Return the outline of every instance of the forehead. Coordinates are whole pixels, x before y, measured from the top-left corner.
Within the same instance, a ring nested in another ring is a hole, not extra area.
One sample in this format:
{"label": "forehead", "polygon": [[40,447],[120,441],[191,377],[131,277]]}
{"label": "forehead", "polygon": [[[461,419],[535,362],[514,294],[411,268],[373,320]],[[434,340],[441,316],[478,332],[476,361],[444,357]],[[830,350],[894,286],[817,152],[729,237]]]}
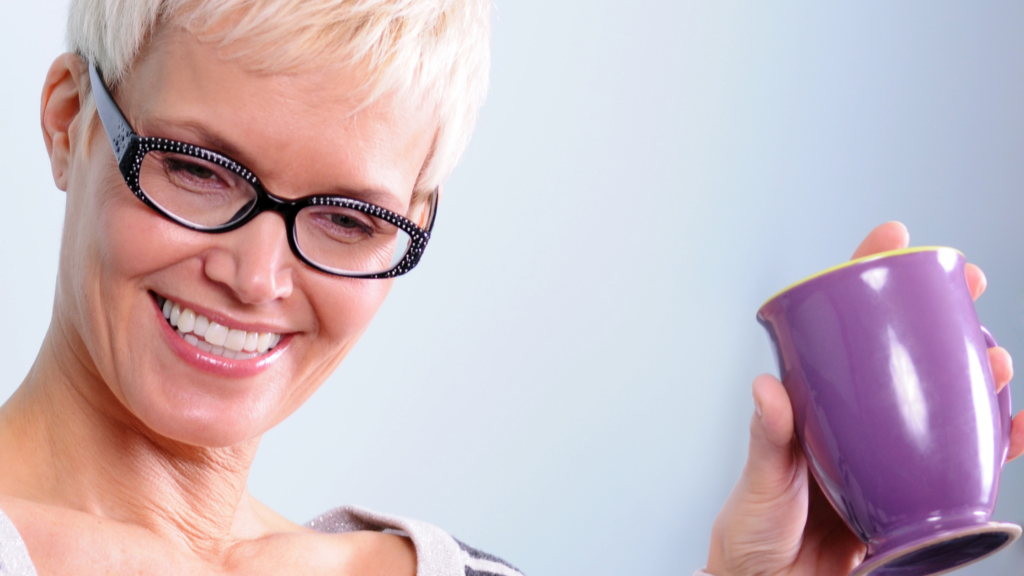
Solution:
{"label": "forehead", "polygon": [[409,94],[387,94],[366,104],[361,77],[340,67],[323,67],[292,74],[253,73],[242,61],[222,58],[214,46],[203,43],[184,30],[168,27],[156,35],[119,88],[117,99],[139,134],[181,140],[217,150],[248,166],[276,194],[289,198],[324,193],[366,196],[369,201],[381,201],[380,196],[391,196],[393,201],[408,203],[437,131],[436,105]]}

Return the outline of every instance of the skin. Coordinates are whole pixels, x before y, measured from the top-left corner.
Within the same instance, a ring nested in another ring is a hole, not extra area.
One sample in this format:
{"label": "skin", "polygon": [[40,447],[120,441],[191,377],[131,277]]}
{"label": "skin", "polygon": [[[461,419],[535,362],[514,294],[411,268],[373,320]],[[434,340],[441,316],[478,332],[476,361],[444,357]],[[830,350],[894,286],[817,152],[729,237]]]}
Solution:
{"label": "skin", "polygon": [[[20,388],[0,410],[0,461],[11,463],[0,478],[0,506],[18,527],[40,574],[320,574],[413,575],[416,553],[406,538],[378,533],[319,534],[285,520],[249,496],[245,483],[261,435],[299,407],[322,384],[363,333],[390,289],[391,281],[337,278],[316,272],[297,260],[288,247],[283,219],[267,212],[236,231],[215,235],[189,231],[158,216],[130,193],[117,170],[111,148],[99,123],[83,119],[87,65],[72,54],[53,62],[42,95],[41,123],[56,185],[67,193],[67,208],[52,321],[36,362]],[[137,131],[218,149],[250,167],[276,195],[292,198],[325,192],[364,198],[386,206],[406,207],[437,130],[434,104],[400,94],[390,95],[353,114],[352,79],[344,70],[327,68],[290,75],[255,75],[178,28],[163,27],[144,50],[114,96]],[[292,337],[280,358],[267,370],[247,378],[215,375],[184,362],[163,340],[151,293],[203,306],[241,325],[258,325]]]}
{"label": "skin", "polygon": [[[716,576],[769,575],[804,576],[845,576],[863,560],[865,548],[827,501],[808,471],[806,460],[796,441],[792,406],[781,382],[773,376],[761,375],[754,380],[753,391],[756,409],[752,418],[748,460],[741,476],[715,522],[706,571]],[[853,258],[909,246],[909,233],[901,223],[891,222],[875,228],[855,251]],[[1007,385],[1013,376],[1012,359],[1004,348],[991,348],[989,356],[997,391]],[[1013,421],[1009,459],[1017,458],[1024,450],[1024,418],[1019,413]],[[967,264],[966,275],[971,294],[976,300],[984,291],[988,282],[978,266]]]}

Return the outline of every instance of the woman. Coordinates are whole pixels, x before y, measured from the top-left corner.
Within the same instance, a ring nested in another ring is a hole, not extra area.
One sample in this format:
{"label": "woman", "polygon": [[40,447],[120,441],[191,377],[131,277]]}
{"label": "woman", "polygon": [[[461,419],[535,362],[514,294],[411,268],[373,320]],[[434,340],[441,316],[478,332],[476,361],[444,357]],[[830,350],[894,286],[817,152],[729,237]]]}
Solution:
{"label": "woman", "polygon": [[[44,86],[41,117],[55,181],[68,198],[52,324],[30,375],[0,411],[0,460],[8,464],[0,482],[0,574],[225,573],[516,575],[516,570],[426,524],[352,508],[334,510],[304,526],[294,525],[251,498],[245,482],[260,436],[299,407],[343,359],[383,302],[393,278],[414,266],[427,241],[443,183],[464,146],[484,91],[487,67],[487,2],[473,0],[279,1],[77,0],[72,5],[69,32],[70,52],[53,63]],[[779,382],[764,376],[754,383],[759,414],[752,425],[751,462],[715,528],[708,572],[720,576],[749,573],[840,574],[862,551],[827,505],[807,506],[810,483],[800,457],[791,450],[793,417]],[[892,223],[873,231],[856,255],[906,245],[906,230]],[[991,359],[1001,386],[1010,379],[1009,355],[995,349]],[[972,267],[970,279],[975,296],[985,288],[980,271]]]}
{"label": "woman", "polygon": [[32,371],[0,413],[0,453],[9,466],[0,483],[3,535],[1,573],[209,573],[512,574],[516,571],[424,524],[352,509],[333,511],[303,527],[288,522],[248,496],[246,478],[260,435],[300,406],[350,350],[387,294],[392,277],[412,268],[427,239],[440,184],[461,152],[487,85],[487,2],[224,2],[80,2],[72,4],[68,38],[73,52],[54,61],[44,88],[41,119],[57,185],[67,192],[67,217],[52,324]]}

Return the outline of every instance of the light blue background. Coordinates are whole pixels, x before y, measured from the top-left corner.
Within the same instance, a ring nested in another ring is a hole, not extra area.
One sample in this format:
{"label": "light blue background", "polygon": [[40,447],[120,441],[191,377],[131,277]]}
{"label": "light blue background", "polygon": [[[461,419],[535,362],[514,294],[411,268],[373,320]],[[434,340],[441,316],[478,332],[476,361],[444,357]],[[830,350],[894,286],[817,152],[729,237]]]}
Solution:
{"label": "light blue background", "polygon": [[[914,243],[956,245],[987,272],[991,287],[978,306],[982,319],[1018,359],[1024,358],[1024,194],[1024,4],[1017,2],[813,2],[497,0],[492,93],[464,163],[449,183],[433,241],[419,270],[397,282],[390,300],[348,361],[298,413],[266,437],[252,474],[251,491],[290,518],[302,522],[335,505],[353,503],[424,519],[511,561],[531,576],[686,574],[704,564],[710,525],[744,462],[752,377],[775,369],[753,312],[764,298],[795,279],[846,259],[871,227],[894,218],[909,224]],[[0,5],[0,156],[4,205],[0,234],[0,293],[9,326],[0,339],[0,398],[10,394],[28,370],[48,324],[64,198],[53,186],[38,124],[38,96],[49,62],[61,51],[66,0],[37,0]],[[1024,523],[1024,463],[1007,468],[997,518]],[[1018,546],[963,574],[1022,574],[1024,546]],[[1024,377],[1014,390],[1024,400]]]}

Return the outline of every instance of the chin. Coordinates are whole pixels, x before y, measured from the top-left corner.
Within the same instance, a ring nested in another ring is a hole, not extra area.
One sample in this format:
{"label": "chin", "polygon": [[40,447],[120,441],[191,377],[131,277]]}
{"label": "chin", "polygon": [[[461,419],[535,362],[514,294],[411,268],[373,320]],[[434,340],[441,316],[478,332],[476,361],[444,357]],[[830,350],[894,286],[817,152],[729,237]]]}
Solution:
{"label": "chin", "polygon": [[202,448],[225,448],[238,445],[258,438],[276,422],[274,418],[261,414],[260,410],[252,411],[240,406],[223,406],[213,405],[209,402],[194,402],[189,406],[167,406],[143,408],[133,406],[133,411],[144,426],[159,437],[174,442]]}
{"label": "chin", "polygon": [[286,404],[286,391],[277,389],[271,382],[288,381],[282,378],[270,378],[271,374],[264,374],[260,377],[237,380],[225,380],[206,376],[174,378],[165,371],[156,378],[135,379],[136,385],[122,391],[122,402],[129,413],[147,429],[158,436],[176,442],[198,447],[221,448],[233,446],[258,438],[288,414],[281,410]]}

